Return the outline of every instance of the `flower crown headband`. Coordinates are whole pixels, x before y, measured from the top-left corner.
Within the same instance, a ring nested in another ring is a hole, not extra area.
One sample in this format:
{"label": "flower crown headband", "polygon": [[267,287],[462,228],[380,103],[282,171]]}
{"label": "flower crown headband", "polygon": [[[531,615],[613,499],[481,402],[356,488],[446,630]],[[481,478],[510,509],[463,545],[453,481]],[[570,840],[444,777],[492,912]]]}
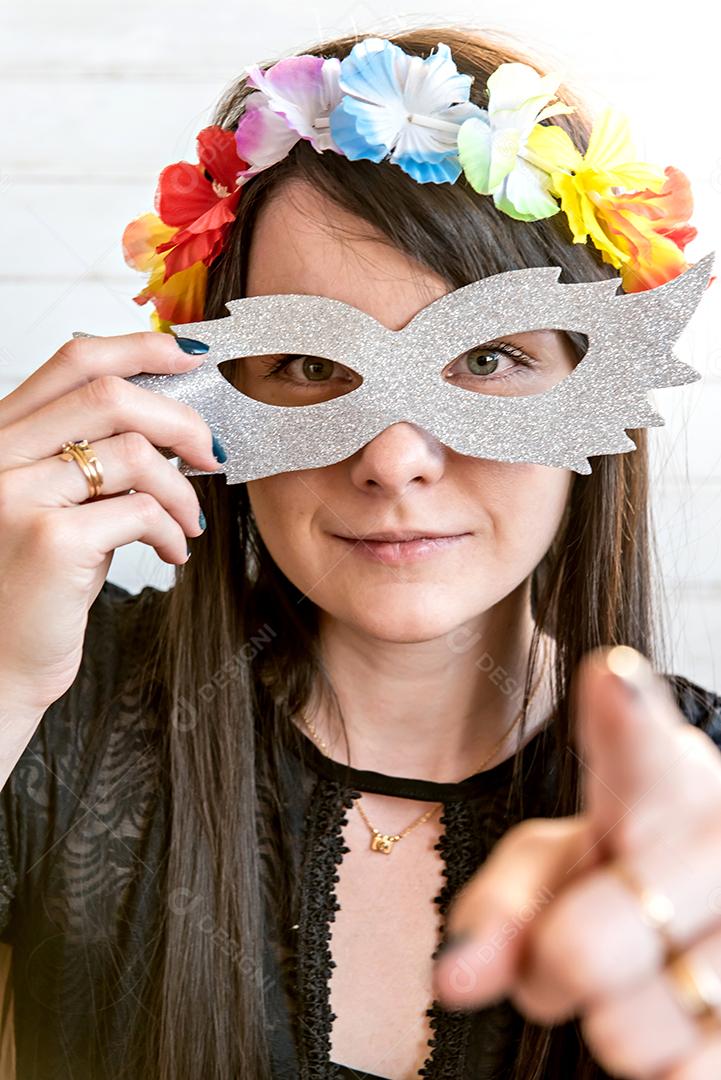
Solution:
{"label": "flower crown headband", "polygon": [[541,122],[576,110],[553,99],[561,79],[556,72],[542,76],[527,63],[501,63],[487,80],[487,109],[468,101],[473,77],[458,72],[448,46],[442,43],[425,58],[409,54],[384,38],[372,36],[357,43],[343,60],[306,54],[284,58],[264,70],[257,64],[248,68],[245,81],[253,87],[234,131],[210,124],[197,135],[198,164],[180,161],[161,170],[152,211],[133,220],[124,230],[122,241],[126,263],[149,276],[147,285],[134,299],[139,305],[152,301],[151,328],[170,333],[170,326],[203,319],[208,268],[221,253],[246,181],[284,158],[299,139],[307,139],[318,153],[330,150],[352,160],[391,161],[419,183],[455,183],[461,173],[476,192],[491,196],[498,210],[519,221],[534,221],[564,212],[575,244],[591,241],[606,261],[619,270],[625,293],[655,288],[689,268],[682,251],[698,232],[688,222],[694,206],[688,177],[676,167],[662,168],[636,160],[627,119],[610,106],[601,111],[593,126],[586,153],[581,155],[564,128]]}

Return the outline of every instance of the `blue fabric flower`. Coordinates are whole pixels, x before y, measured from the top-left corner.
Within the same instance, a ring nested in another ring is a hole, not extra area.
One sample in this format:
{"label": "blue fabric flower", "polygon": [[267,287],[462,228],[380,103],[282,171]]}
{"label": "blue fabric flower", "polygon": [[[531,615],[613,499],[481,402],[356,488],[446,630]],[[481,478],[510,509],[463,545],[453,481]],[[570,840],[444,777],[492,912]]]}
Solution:
{"label": "blue fabric flower", "polygon": [[472,77],[458,72],[447,45],[438,43],[436,52],[425,58],[407,54],[397,45],[379,37],[370,37],[356,44],[340,65],[339,86],[344,95],[329,114],[330,132],[337,146],[351,161],[363,158],[378,162],[388,157],[418,182],[455,182],[461,170],[457,152],[458,129],[466,119],[483,115],[483,110],[468,101]]}

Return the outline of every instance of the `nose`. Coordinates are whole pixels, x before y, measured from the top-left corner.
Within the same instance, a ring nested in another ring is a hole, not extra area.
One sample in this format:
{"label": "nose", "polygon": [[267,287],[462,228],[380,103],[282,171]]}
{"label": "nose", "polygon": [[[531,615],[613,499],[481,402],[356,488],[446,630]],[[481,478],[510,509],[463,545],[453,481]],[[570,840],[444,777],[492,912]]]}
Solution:
{"label": "nose", "polygon": [[397,422],[386,428],[350,458],[350,471],[352,482],[363,490],[375,489],[395,497],[400,497],[411,483],[433,483],[441,477],[444,469],[444,449],[441,443],[428,431],[410,422]]}

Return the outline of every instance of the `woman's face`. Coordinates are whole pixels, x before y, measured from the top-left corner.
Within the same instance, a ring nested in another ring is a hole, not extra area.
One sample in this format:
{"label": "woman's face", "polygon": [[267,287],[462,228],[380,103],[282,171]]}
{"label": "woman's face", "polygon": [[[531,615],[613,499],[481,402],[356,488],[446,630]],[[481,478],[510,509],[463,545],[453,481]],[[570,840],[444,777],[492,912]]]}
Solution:
{"label": "woman's face", "polygon": [[[535,464],[498,462],[459,454],[411,422],[394,423],[347,459],[328,466],[278,474],[248,482],[249,500],[262,538],[281,571],[324,612],[363,633],[387,641],[422,641],[448,633],[499,603],[526,580],[550,546],[562,518],[573,473],[569,470]],[[295,182],[260,212],[251,243],[246,295],[305,293],[333,298],[359,308],[390,329],[400,330],[419,310],[450,290],[444,281],[388,243],[371,236],[367,225],[329,203],[304,183]],[[232,380],[248,395],[272,403],[298,406],[346,393],[361,381],[349,368],[328,359],[296,359],[274,375],[267,377],[278,356],[243,359]],[[502,339],[536,359],[558,379],[572,370],[577,359],[566,336],[556,331],[543,330],[510,335]],[[501,377],[517,363],[509,354],[488,351],[475,360],[455,360],[446,377],[483,393],[479,380],[496,371],[495,393],[515,392]],[[445,542],[398,545],[365,543],[357,538],[397,530],[447,536]]]}

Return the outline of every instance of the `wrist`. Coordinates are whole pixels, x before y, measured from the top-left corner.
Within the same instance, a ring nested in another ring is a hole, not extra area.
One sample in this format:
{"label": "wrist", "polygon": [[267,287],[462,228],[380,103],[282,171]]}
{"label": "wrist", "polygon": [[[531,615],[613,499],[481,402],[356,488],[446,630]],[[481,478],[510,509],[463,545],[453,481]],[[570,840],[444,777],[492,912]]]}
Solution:
{"label": "wrist", "polygon": [[15,679],[11,680],[0,675],[0,739],[7,738],[9,732],[23,727],[23,725],[39,721],[49,704],[39,700],[37,696],[37,691],[22,685]]}

